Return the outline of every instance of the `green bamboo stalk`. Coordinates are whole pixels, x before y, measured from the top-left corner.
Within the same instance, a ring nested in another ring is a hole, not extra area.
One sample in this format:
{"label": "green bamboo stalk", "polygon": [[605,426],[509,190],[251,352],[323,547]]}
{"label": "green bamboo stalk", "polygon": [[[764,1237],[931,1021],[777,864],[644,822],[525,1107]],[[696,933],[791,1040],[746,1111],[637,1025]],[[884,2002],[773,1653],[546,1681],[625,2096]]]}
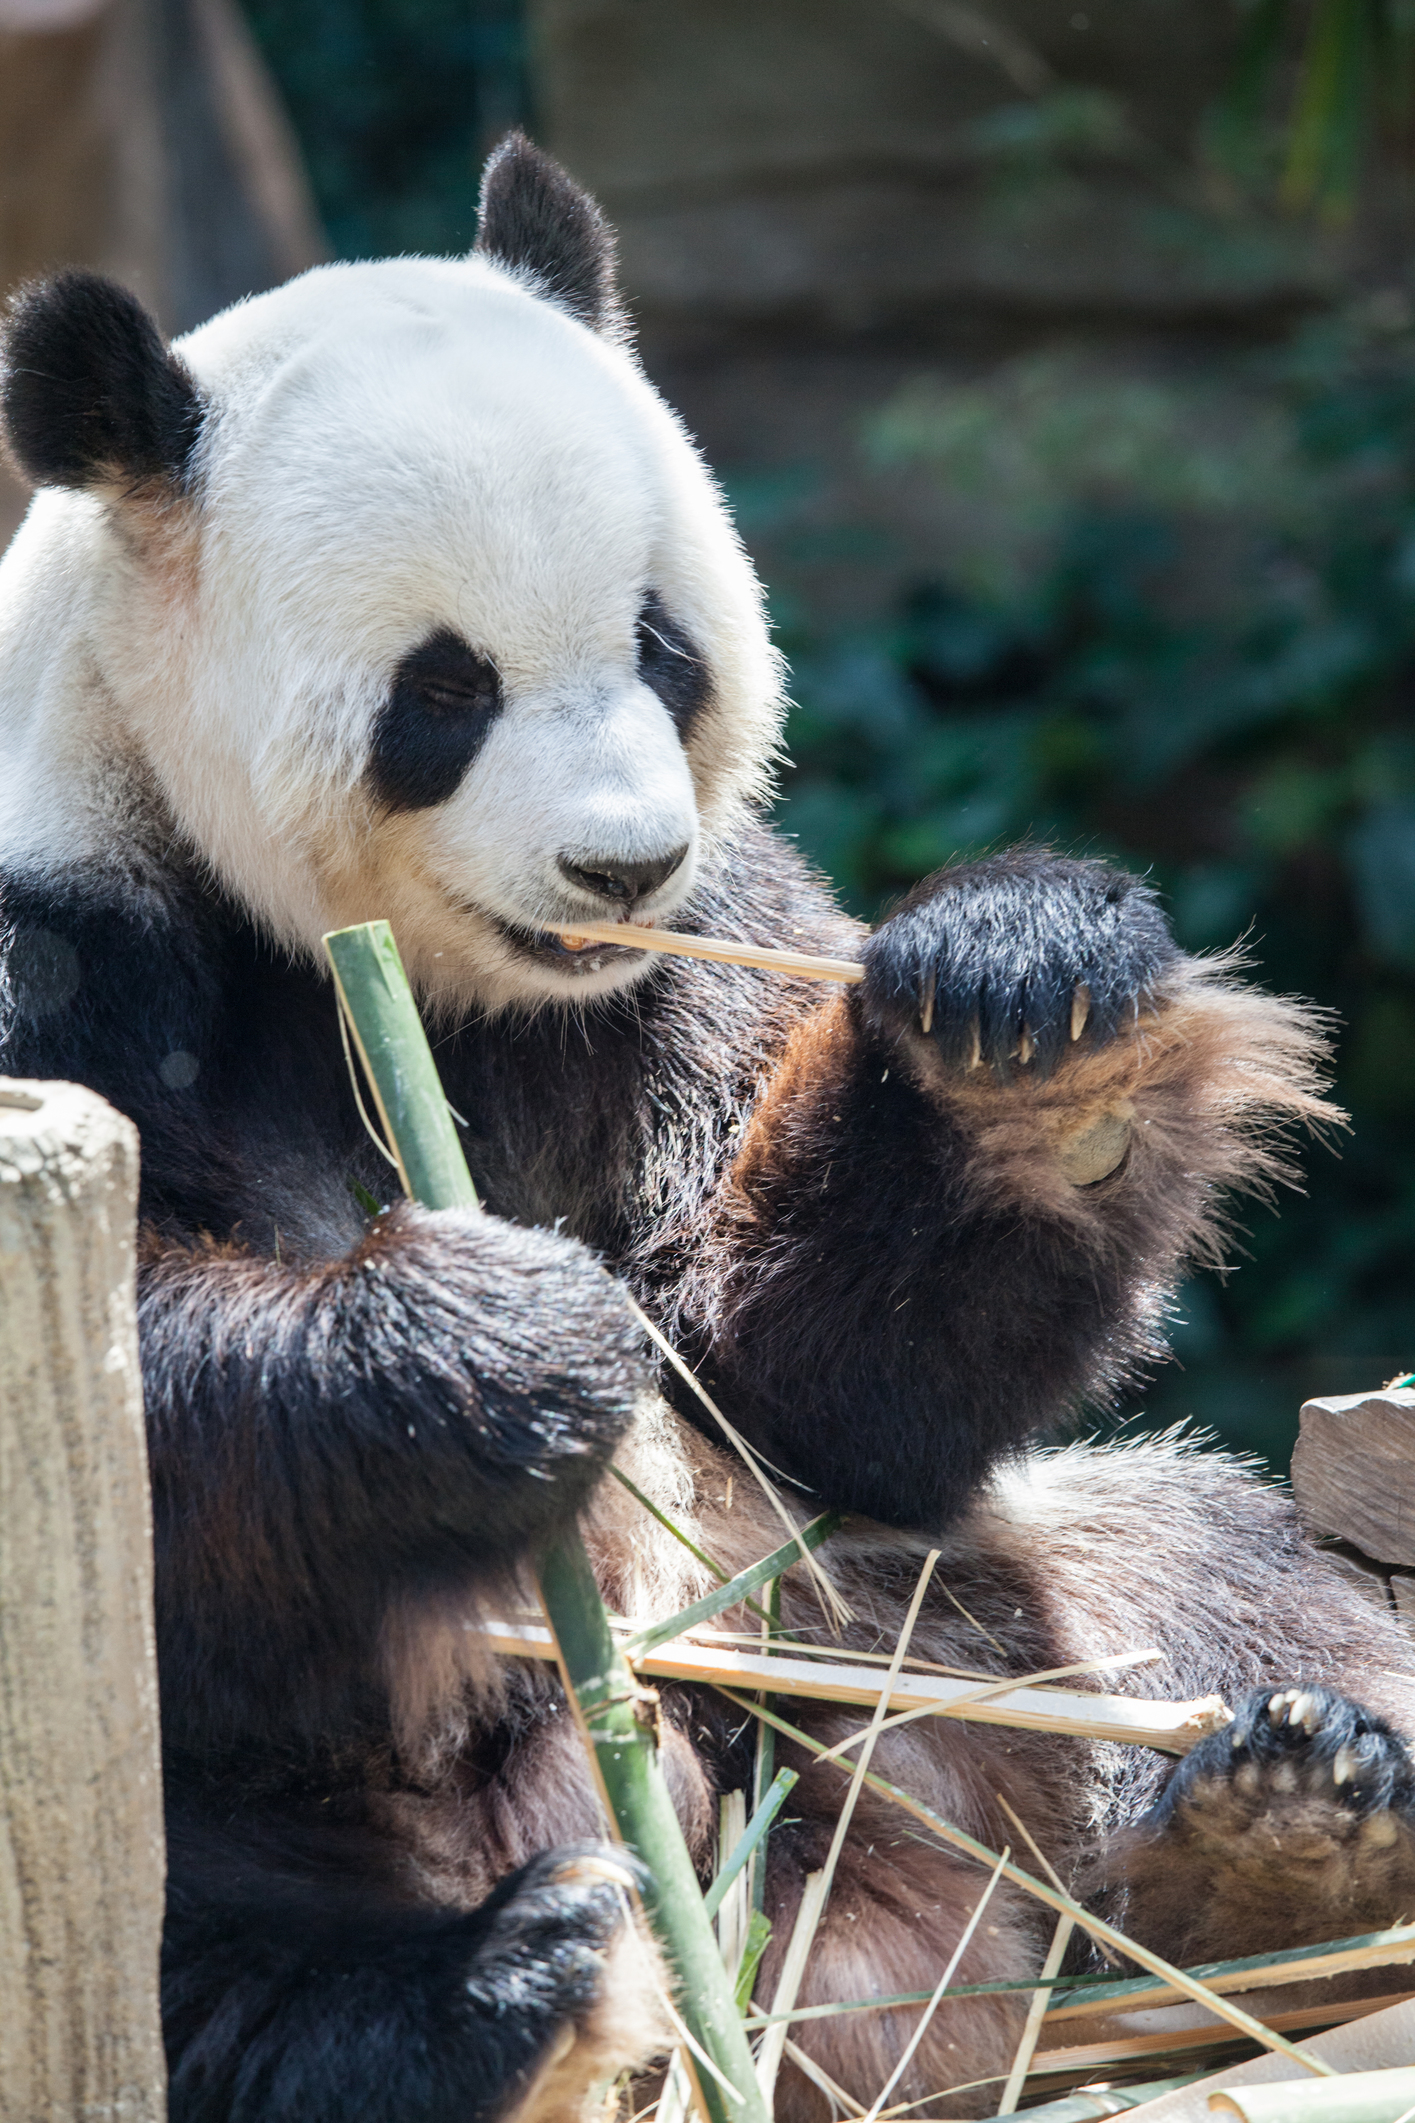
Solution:
{"label": "green bamboo stalk", "polygon": [[[540,1585],[569,1697],[587,1743],[596,1783],[619,1836],[647,1868],[644,1908],[677,1983],[676,2009],[711,2068],[683,2051],[707,2123],[768,2123],[746,2035],[662,1772],[659,1756],[655,1696],[640,1686],[616,1644],[579,1533],[571,1530],[542,1561]],[[339,997],[406,1193],[429,1208],[480,1207],[448,1109],[425,1033],[388,923],[374,921],[324,937]]]}
{"label": "green bamboo stalk", "polygon": [[391,928],[386,922],[374,922],[327,934],[323,940],[331,963],[339,1003],[376,1105],[388,1151],[393,1155],[406,1195],[431,1208],[480,1207]]}
{"label": "green bamboo stalk", "polygon": [[639,1686],[614,1639],[581,1540],[576,1536],[562,1540],[542,1561],[540,1591],[558,1646],[567,1685],[608,1810],[625,1842],[649,1869],[644,1899],[647,1916],[680,1982],[677,2003],[691,2034],[732,2088],[731,2095],[687,2054],[683,2060],[697,2086],[703,2109],[718,2123],[768,2123],[746,2035],[658,1761],[656,1694]]}

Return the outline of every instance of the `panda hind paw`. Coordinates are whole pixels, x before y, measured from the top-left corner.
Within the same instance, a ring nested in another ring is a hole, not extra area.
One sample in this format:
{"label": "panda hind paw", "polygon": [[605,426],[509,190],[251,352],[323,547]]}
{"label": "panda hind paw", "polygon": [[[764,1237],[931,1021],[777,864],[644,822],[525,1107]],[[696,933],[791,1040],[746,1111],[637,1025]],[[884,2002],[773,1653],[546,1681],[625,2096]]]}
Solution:
{"label": "panda hind paw", "polygon": [[1330,1860],[1404,1851],[1407,1863],[1415,1864],[1415,1771],[1406,1744],[1383,1719],[1330,1688],[1294,1685],[1252,1691],[1229,1726],[1202,1742],[1177,1769],[1151,1818],[1157,1826],[1178,1825],[1191,1840],[1281,1850],[1285,1860]]}

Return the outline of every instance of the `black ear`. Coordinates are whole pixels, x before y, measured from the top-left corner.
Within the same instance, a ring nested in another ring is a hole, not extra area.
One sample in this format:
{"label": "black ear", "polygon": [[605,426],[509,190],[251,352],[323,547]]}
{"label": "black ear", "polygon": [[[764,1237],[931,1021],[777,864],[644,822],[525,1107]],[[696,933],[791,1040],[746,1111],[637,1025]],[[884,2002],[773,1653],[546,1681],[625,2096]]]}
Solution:
{"label": "black ear", "polygon": [[626,338],[627,323],[616,287],[614,233],[595,201],[519,131],[508,134],[489,158],[483,176],[476,252],[496,263],[523,272],[585,324],[608,338]]}
{"label": "black ear", "polygon": [[94,273],[70,271],[23,288],[13,297],[0,341],[0,406],[6,442],[21,472],[35,483],[83,488],[154,481],[183,485],[203,413],[196,384],[183,363],[169,352],[151,316],[126,289]]}

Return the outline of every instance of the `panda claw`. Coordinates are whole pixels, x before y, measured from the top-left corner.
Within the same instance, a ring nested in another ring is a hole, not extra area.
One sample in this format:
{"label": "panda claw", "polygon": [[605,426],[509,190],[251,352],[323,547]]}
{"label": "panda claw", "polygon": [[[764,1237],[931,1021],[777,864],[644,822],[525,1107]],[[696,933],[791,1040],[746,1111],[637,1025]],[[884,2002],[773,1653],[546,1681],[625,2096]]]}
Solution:
{"label": "panda claw", "polygon": [[1070,1034],[1072,1042],[1079,1040],[1085,1028],[1090,1013],[1091,999],[1089,988],[1084,984],[1079,984],[1074,991],[1071,1005],[1070,1024]]}

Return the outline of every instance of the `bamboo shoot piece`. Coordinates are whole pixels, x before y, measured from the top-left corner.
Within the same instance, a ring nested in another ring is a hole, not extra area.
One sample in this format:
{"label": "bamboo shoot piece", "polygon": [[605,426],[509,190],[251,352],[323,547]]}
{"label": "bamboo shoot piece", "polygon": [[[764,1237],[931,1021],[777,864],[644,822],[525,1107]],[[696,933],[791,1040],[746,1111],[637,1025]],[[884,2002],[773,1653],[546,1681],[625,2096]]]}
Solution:
{"label": "bamboo shoot piece", "polygon": [[[767,2123],[748,2042],[660,1766],[654,1697],[637,1683],[613,1637],[580,1536],[572,1531],[543,1559],[541,1591],[567,1693],[584,1736],[598,1789],[619,1836],[648,1868],[645,1910],[677,1983],[677,2010],[712,2069],[703,2068],[685,2047],[681,2052],[707,2123]],[[390,926],[375,922],[331,933],[324,938],[338,994],[406,1192],[429,1208],[480,1207]]]}

